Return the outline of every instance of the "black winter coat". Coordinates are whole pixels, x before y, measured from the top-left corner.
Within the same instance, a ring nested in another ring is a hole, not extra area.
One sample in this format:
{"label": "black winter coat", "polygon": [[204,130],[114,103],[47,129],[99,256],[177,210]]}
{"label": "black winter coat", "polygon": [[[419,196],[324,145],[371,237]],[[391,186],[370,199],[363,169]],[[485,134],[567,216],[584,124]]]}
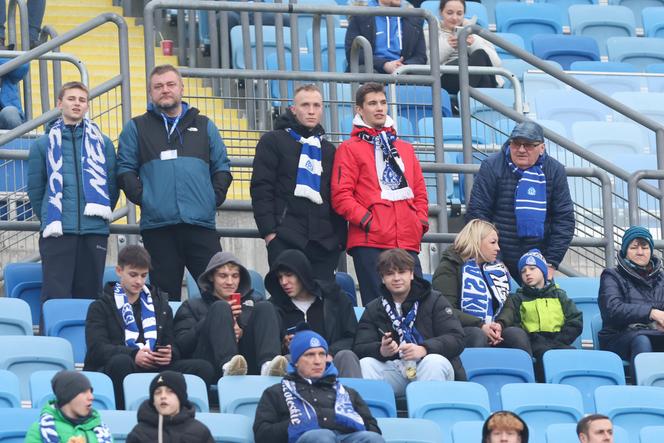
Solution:
{"label": "black winter coat", "polygon": [[[421,345],[425,347],[428,353],[440,354],[449,360],[454,368],[456,380],[466,380],[466,375],[459,357],[464,348],[464,333],[460,321],[454,315],[451,305],[441,293],[432,289],[429,282],[416,276],[412,282],[410,294],[402,305],[403,312],[409,312],[415,302],[420,301],[415,326],[425,340]],[[353,350],[359,358],[371,357],[381,361],[393,360],[398,358],[398,354],[391,357],[385,357],[380,354],[380,348],[382,335],[379,328],[385,331],[392,331],[392,325],[386,312],[382,305],[382,298],[378,298],[373,300],[367,305],[359,323]],[[380,285],[382,296],[387,299],[395,311],[393,298],[384,285]]]}
{"label": "black winter coat", "polygon": [[[104,288],[102,296],[91,304],[86,317],[85,330],[87,350],[84,365],[84,370],[93,371],[100,371],[115,354],[126,354],[134,358],[139,349],[127,347],[125,343],[125,327],[124,322],[116,307],[113,291],[115,282],[109,282]],[[157,326],[157,346],[174,345],[173,324],[173,318],[172,311],[168,303],[168,295],[154,287],[150,287],[154,307]],[[172,361],[179,359],[179,352],[176,346],[172,346]]]}
{"label": "black winter coat", "polygon": [[544,228],[544,238],[540,240],[533,238],[521,238],[517,237],[514,203],[515,192],[519,177],[508,168],[506,161],[507,141],[500,151],[490,156],[482,162],[480,170],[475,179],[466,216],[466,221],[479,218],[494,223],[499,231],[499,242],[502,258],[515,280],[521,281],[517,266],[518,261],[523,254],[534,247],[540,249],[548,263],[556,267],[561,263],[573,236],[575,224],[573,202],[571,198],[564,166],[556,160],[546,154],[543,164],[543,171],[546,177],[547,210]]}
{"label": "black winter coat", "polygon": [[[174,416],[163,416],[163,443],[214,443],[214,440],[208,428],[202,423],[195,419],[195,408],[190,404],[185,406],[181,406],[180,412]],[[158,423],[159,415],[150,400],[146,400],[140,405],[137,415],[138,424],[132,430],[127,437],[126,443],[137,443],[158,442]]]}
{"label": "black winter coat", "polygon": [[325,130],[319,125],[310,131],[298,122],[291,111],[287,110],[276,122],[276,129],[263,135],[256,146],[250,189],[254,216],[260,235],[264,237],[272,233],[301,249],[305,248],[308,241],[315,241],[328,250],[343,249],[346,237],[346,225],[344,220],[331,209],[330,183],[336,147],[326,140],[321,138],[322,164],[320,191],[323,203],[319,205],[305,198],[294,196],[301,149],[301,144],[293,139],[284,129],[291,128],[302,137],[322,136]]}
{"label": "black winter coat", "polygon": [[[288,429],[290,418],[289,410],[285,400],[281,383],[269,387],[264,391],[257,407],[253,428],[256,443],[286,443],[288,439]],[[336,424],[334,404],[336,399],[336,393],[334,389],[334,384],[336,377],[330,375],[312,383],[306,381],[297,375],[287,375],[286,378],[295,381],[297,392],[315,408],[320,428],[333,430],[345,434],[353,431],[349,429]],[[367,431],[380,433],[376,420],[372,415],[366,403],[354,389],[345,386],[355,411],[362,417]]]}

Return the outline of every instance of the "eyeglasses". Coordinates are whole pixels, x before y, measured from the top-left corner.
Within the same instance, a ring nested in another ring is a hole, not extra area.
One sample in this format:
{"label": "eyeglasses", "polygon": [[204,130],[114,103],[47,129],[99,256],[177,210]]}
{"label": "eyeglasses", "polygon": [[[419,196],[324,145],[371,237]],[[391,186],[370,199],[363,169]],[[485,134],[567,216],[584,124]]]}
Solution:
{"label": "eyeglasses", "polygon": [[519,149],[523,147],[524,148],[529,151],[533,150],[538,147],[543,143],[541,142],[536,142],[532,143],[520,141],[512,140],[511,139],[510,143],[515,149]]}

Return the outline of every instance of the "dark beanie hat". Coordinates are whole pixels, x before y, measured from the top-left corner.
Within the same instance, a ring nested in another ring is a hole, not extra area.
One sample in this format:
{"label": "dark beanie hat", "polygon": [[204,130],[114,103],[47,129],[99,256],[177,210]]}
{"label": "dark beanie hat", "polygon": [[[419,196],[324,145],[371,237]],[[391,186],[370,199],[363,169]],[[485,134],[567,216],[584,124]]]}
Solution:
{"label": "dark beanie hat", "polygon": [[162,386],[166,386],[174,392],[178,398],[181,406],[182,407],[188,404],[188,397],[186,383],[184,376],[181,373],[167,370],[160,373],[152,380],[149,390],[150,394],[150,401],[154,402],[154,393],[156,389]]}
{"label": "dark beanie hat", "polygon": [[650,232],[647,228],[639,226],[632,226],[626,230],[623,236],[622,241],[620,253],[621,257],[625,259],[628,248],[631,242],[637,238],[641,238],[645,240],[650,247],[652,253],[654,249],[654,244],[652,236]]}
{"label": "dark beanie hat", "polygon": [[90,382],[86,376],[78,372],[70,370],[64,370],[59,372],[52,378],[51,382],[52,390],[55,395],[57,404],[60,407],[65,405],[81,393],[92,389]]}

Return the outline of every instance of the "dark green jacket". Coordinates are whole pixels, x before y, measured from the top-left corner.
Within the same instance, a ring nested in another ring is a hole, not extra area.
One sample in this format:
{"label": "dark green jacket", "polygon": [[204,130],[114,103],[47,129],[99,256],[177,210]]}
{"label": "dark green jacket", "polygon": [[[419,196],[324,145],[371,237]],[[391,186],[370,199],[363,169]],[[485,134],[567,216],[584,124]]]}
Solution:
{"label": "dark green jacket", "polygon": [[[91,415],[88,420],[80,424],[75,425],[63,416],[60,410],[54,406],[53,401],[44,406],[40,415],[46,413],[53,415],[55,424],[55,428],[61,442],[67,442],[71,437],[78,436],[84,437],[88,443],[97,443],[97,438],[94,429],[102,424],[101,418],[98,412],[93,409]],[[30,427],[25,439],[25,443],[42,443],[42,439],[40,433],[40,423],[38,421]]]}

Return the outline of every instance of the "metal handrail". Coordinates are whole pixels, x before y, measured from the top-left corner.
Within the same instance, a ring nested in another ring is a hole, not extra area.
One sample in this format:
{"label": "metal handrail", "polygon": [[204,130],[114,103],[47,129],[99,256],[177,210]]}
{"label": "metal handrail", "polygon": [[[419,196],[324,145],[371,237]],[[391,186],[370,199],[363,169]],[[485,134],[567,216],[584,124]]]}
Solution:
{"label": "metal handrail", "polygon": [[632,173],[627,181],[628,189],[628,209],[630,226],[634,226],[638,224],[638,199],[639,181],[645,179],[653,179],[664,180],[664,170],[639,170]]}
{"label": "metal handrail", "polygon": [[[53,91],[53,100],[54,104],[57,103],[57,97],[62,85],[62,77],[61,64],[58,60],[52,63],[53,76],[53,82],[48,82],[48,66],[45,60],[40,59],[39,66],[40,84],[41,88],[40,93],[42,105],[42,113],[50,109],[50,103],[48,91],[49,85],[52,85]],[[40,38],[42,43],[48,39],[46,37],[52,39],[58,36],[58,32],[50,25],[46,25],[42,27]],[[60,48],[53,48],[52,53],[60,53]]]}
{"label": "metal handrail", "polygon": [[[16,26],[16,9],[18,8],[21,27],[21,49],[23,50],[29,47],[29,26],[28,19],[27,0],[10,0],[8,4],[6,27],[7,25],[8,45],[14,45],[14,48],[17,49]],[[32,116],[32,89],[31,74],[29,70],[23,80],[24,113],[28,121]]]}

